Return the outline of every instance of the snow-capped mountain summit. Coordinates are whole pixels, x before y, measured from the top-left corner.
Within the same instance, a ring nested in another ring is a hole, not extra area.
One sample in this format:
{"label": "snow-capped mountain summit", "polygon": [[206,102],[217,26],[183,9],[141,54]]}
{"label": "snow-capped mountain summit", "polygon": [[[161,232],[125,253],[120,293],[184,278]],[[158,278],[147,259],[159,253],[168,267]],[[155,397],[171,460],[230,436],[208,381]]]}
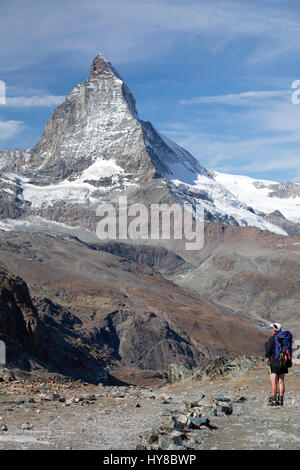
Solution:
{"label": "snow-capped mountain summit", "polygon": [[284,230],[263,219],[225,187],[188,152],[158,132],[151,123],[139,120],[134,97],[116,70],[100,53],[91,64],[90,74],[86,81],[76,86],[61,105],[56,108],[47,124],[39,142],[32,150],[14,150],[0,153],[1,214],[4,220],[39,216],[72,225],[80,223],[89,228],[93,226],[96,208],[102,200],[107,200],[124,190],[132,200],[148,203],[170,200],[190,203],[194,208],[197,202],[204,208],[206,219],[217,221],[232,225],[253,226],[285,235]]}
{"label": "snow-capped mountain summit", "polygon": [[[69,178],[73,180],[80,175],[97,161],[108,161],[113,159],[115,164],[122,163],[122,167],[125,172],[133,172],[139,169],[142,178],[146,178],[151,166],[148,157],[142,144],[143,137],[135,106],[135,101],[129,90],[117,73],[100,54],[94,60],[91,66],[90,75],[85,82],[78,85],[69,93],[64,102],[56,108],[47,124],[39,142],[24,159],[22,154],[12,165],[18,172],[31,174],[36,179],[45,178],[49,181],[58,182]],[[2,156],[2,169],[6,167]],[[11,165],[11,159],[7,162]]]}

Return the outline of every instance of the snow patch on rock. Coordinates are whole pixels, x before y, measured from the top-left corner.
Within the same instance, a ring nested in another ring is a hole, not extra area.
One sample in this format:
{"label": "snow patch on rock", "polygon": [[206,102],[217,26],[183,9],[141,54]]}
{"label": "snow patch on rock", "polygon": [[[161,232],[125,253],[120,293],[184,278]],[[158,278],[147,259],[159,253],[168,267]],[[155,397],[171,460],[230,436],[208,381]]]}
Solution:
{"label": "snow patch on rock", "polygon": [[115,182],[118,182],[118,174],[124,174],[124,170],[118,165],[116,163],[112,158],[108,160],[99,160],[95,161],[92,165],[83,171],[81,175],[76,178],[76,181],[80,182],[89,181],[96,181],[103,178],[113,177]]}

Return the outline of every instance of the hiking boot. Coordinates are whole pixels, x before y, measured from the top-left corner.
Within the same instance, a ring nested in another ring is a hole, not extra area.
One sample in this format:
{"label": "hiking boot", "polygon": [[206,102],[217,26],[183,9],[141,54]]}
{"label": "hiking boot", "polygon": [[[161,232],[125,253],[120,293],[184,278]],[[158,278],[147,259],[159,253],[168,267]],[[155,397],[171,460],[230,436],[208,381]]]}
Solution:
{"label": "hiking boot", "polygon": [[278,395],[277,400],[277,405],[279,406],[283,406],[283,397],[284,396]]}
{"label": "hiking boot", "polygon": [[277,406],[277,401],[276,396],[271,396],[270,398],[269,396],[268,402],[268,406]]}

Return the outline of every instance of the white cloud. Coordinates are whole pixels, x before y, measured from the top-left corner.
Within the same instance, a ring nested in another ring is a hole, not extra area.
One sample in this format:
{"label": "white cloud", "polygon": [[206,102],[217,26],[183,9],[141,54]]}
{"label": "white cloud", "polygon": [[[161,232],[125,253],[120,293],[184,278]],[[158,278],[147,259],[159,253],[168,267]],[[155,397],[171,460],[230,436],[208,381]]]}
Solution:
{"label": "white cloud", "polygon": [[9,120],[11,121],[0,121],[0,141],[2,141],[10,139],[15,137],[18,133],[24,129],[24,125],[23,122],[19,121]]}
{"label": "white cloud", "polygon": [[[215,100],[210,101],[213,113],[213,119],[208,121],[208,111],[200,106],[197,109],[199,118],[196,122],[195,114],[189,115],[190,121],[185,114],[185,124],[189,123],[188,128],[177,130],[171,126],[164,129],[177,143],[187,149],[209,168],[229,173],[250,174],[268,178],[268,174],[274,174],[281,180],[283,174],[288,175],[283,178],[295,181],[300,181],[300,105],[291,104],[291,90],[288,90],[288,94],[279,90],[274,92],[258,92],[247,94],[247,105],[241,109],[237,108],[234,114],[231,109],[220,112],[216,111]],[[232,95],[227,99],[228,95],[221,96],[221,102],[231,105],[241,103],[244,98],[244,93]],[[201,130],[196,129],[199,125]],[[191,108],[187,107],[187,111]]]}
{"label": "white cloud", "polygon": [[270,91],[249,91],[236,94],[231,94],[212,96],[206,96],[195,98],[187,99],[189,100],[184,99],[180,100],[179,104],[195,104],[212,103],[225,105],[242,106],[252,106],[259,105],[261,106],[263,102],[274,99],[283,98],[287,98],[292,95],[290,90],[272,90]]}
{"label": "white cloud", "polygon": [[6,101],[6,105],[12,107],[51,107],[56,106],[60,104],[64,101],[65,97],[64,96],[47,95],[43,96],[27,96],[7,97]]}
{"label": "white cloud", "polygon": [[281,134],[289,135],[292,142],[294,138],[298,138],[300,142],[300,104],[297,105],[290,102],[283,103],[276,103],[269,109],[261,109],[260,122],[264,129]]}
{"label": "white cloud", "polygon": [[185,123],[189,122],[189,129],[178,132],[173,128],[167,128],[167,133],[172,134],[173,139],[180,145],[186,148],[209,168],[229,173],[250,174],[257,177],[261,175],[268,178],[268,174],[276,175],[279,179],[283,177],[298,182],[300,178],[300,106],[292,103],[292,89],[286,90],[269,90],[245,92],[233,94],[201,97],[180,101],[184,104],[192,104],[196,106],[183,108],[184,112]]}
{"label": "white cloud", "polygon": [[[251,174],[257,177],[275,172],[278,174],[278,178],[281,179],[280,171],[290,174],[289,179],[296,181],[300,181],[300,138],[295,138],[291,145],[291,141],[290,136],[246,139],[235,140],[236,138],[226,140],[224,135],[215,136],[199,134],[196,132],[190,132],[184,136],[180,135],[172,137],[176,142],[188,150],[204,164],[207,168],[229,173],[238,174]],[[291,148],[284,148],[287,143]]]}
{"label": "white cloud", "polygon": [[6,85],[4,81],[0,80],[0,105],[1,105],[5,104],[6,100]]}

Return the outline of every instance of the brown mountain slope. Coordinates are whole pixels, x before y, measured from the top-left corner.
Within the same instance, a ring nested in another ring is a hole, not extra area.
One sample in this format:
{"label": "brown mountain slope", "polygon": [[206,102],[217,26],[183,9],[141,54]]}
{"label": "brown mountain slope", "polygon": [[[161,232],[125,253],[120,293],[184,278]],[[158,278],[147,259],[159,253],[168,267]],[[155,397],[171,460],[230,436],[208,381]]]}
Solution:
{"label": "brown mountain slope", "polygon": [[194,263],[194,267],[172,277],[179,285],[192,288],[207,299],[229,308],[258,324],[265,324],[272,320],[282,322],[286,328],[291,329],[296,337],[300,334],[300,323],[299,319],[300,303],[300,238],[279,236],[253,228],[226,227],[219,224],[206,224],[206,240],[204,248],[193,256],[193,260],[188,254],[189,263]]}
{"label": "brown mountain slope", "polygon": [[[89,372],[94,371],[98,360],[99,367],[105,365],[109,372],[119,366],[166,371],[170,362],[181,362],[188,366],[194,366],[216,355],[256,354],[261,352],[265,337],[262,331],[243,320],[241,316],[232,314],[230,310],[213,304],[165,279],[161,274],[144,264],[131,262],[119,256],[93,249],[76,239],[59,235],[53,236],[41,233],[1,232],[0,260],[9,270],[19,273],[28,284],[38,310],[40,321],[43,326],[44,338],[53,361],[55,347],[59,351],[54,362],[55,368],[65,373],[74,369],[77,359],[72,360],[71,351],[86,351],[94,362]],[[45,363],[49,362],[46,353],[41,357]],[[81,366],[82,372],[86,366],[83,360]]]}

